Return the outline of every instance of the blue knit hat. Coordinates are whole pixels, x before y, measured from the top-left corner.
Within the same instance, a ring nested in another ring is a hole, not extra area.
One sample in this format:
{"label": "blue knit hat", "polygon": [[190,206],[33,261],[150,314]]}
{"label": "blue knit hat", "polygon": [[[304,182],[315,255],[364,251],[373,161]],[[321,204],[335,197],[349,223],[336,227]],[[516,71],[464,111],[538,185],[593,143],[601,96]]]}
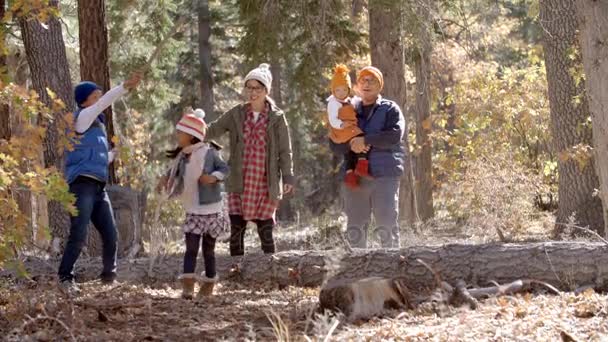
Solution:
{"label": "blue knit hat", "polygon": [[79,108],[95,90],[103,90],[96,83],[88,81],[83,81],[76,86],[74,92],[75,100]]}

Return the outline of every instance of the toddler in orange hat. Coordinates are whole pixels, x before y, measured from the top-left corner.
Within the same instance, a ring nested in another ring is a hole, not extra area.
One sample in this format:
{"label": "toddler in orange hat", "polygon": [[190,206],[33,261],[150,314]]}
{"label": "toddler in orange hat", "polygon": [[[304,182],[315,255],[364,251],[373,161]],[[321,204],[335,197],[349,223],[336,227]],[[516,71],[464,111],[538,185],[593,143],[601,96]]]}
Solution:
{"label": "toddler in orange hat", "polygon": [[[363,135],[363,131],[358,127],[357,115],[350,96],[351,88],[351,82],[349,74],[349,68],[342,64],[338,64],[334,69],[334,73],[330,85],[332,94],[327,100],[327,111],[330,128],[329,138],[336,144],[341,144],[349,142],[352,138]],[[346,170],[345,182],[348,187],[353,188],[357,188],[359,184],[359,177],[370,177],[369,171],[369,167],[366,153],[357,154],[351,151],[345,156]]]}

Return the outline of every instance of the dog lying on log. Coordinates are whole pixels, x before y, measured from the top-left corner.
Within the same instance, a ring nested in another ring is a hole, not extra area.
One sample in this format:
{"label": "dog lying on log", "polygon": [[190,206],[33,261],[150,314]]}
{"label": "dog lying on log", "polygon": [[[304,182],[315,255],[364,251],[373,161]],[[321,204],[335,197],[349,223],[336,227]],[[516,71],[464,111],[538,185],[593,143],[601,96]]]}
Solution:
{"label": "dog lying on log", "polygon": [[319,298],[320,306],[320,311],[329,310],[342,312],[348,319],[367,318],[379,314],[386,309],[413,309],[410,293],[403,278],[392,278],[370,277],[346,284],[328,284],[321,289]]}

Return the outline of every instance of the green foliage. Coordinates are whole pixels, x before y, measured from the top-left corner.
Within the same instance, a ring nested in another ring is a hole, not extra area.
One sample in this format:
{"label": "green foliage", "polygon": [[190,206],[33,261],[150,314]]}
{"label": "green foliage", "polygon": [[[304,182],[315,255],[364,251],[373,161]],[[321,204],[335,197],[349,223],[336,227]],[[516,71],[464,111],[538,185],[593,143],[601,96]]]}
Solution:
{"label": "green foliage", "polygon": [[[469,164],[478,160],[493,160],[493,155],[508,155],[511,163],[543,179],[536,189],[541,192],[555,191],[557,184],[557,157],[552,152],[551,145],[549,109],[546,94],[546,75],[543,61],[524,69],[513,68],[503,68],[499,73],[495,65],[489,69],[472,64],[465,67],[476,69],[471,78],[460,82],[448,99],[456,104],[458,111],[453,127],[448,127],[449,113],[438,113],[435,117],[435,130],[433,134],[435,143],[435,154],[433,158],[434,174],[438,186],[462,180]],[[536,60],[534,54],[529,57]]]}

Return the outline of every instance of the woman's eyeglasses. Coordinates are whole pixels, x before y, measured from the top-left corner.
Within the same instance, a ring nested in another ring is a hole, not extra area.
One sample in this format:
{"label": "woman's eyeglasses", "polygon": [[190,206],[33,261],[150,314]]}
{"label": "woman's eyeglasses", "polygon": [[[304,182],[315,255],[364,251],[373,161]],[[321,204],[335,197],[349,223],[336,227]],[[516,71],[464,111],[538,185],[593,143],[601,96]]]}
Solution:
{"label": "woman's eyeglasses", "polygon": [[262,92],[265,88],[264,86],[257,86],[253,87],[251,86],[245,86],[245,90],[247,90],[249,92],[253,92],[258,93]]}

